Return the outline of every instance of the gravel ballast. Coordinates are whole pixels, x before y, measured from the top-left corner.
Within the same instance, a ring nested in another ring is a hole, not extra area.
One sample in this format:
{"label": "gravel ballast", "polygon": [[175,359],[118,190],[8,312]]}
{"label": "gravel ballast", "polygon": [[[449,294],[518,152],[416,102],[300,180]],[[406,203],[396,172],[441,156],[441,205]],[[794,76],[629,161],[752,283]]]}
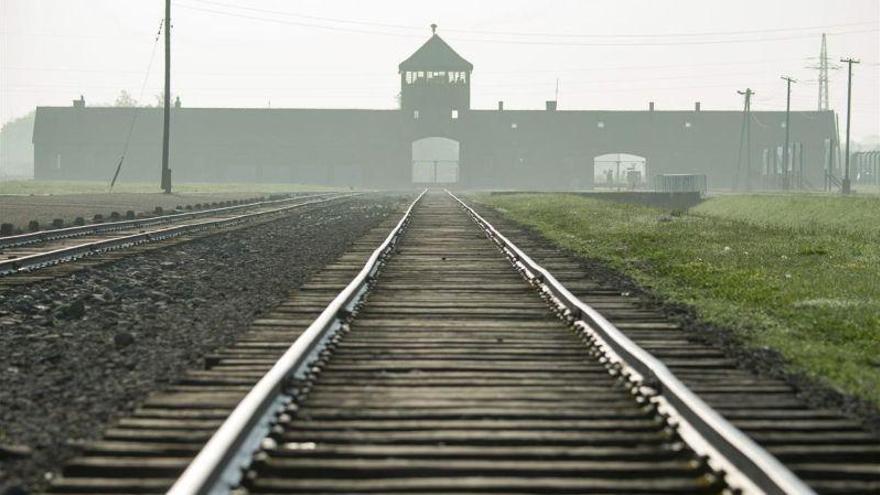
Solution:
{"label": "gravel ballast", "polygon": [[204,355],[235,340],[255,318],[280,303],[312,274],[345,252],[350,244],[389,215],[398,215],[407,198],[371,195],[294,213],[284,219],[213,236],[135,256],[58,279],[10,289],[0,295],[0,493],[17,487],[40,490],[64,461],[76,453],[75,443],[97,438],[113,418],[134,408],[148,393],[176,380],[188,368],[197,367]]}

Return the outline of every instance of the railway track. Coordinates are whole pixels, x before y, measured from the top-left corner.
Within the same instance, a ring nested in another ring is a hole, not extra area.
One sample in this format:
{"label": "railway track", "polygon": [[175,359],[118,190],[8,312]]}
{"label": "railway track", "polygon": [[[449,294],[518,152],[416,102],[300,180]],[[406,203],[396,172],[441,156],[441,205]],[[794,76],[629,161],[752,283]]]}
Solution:
{"label": "railway track", "polygon": [[[107,431],[103,440],[89,444],[52,485],[52,492],[146,493],[170,490],[178,494],[223,492],[237,486],[250,493],[720,493],[738,488],[750,493],[863,493],[876,490],[877,439],[827,412],[810,410],[776,385],[741,372],[716,354],[689,349],[662,315],[638,307],[631,299],[588,280],[577,263],[539,248],[540,266],[475,212],[452,196],[429,194],[419,199],[388,235],[375,230],[342,259],[324,270],[287,302],[259,321],[239,343],[208,358],[205,370],[192,372],[174,387],[150,397],[136,412]],[[625,333],[656,351],[664,363],[642,350]],[[752,439],[782,455],[791,471]],[[717,412],[748,428],[751,439]],[[791,472],[807,474],[809,486]]]}
{"label": "railway track", "polygon": [[188,235],[270,219],[294,209],[352,196],[348,194],[325,193],[210,209],[141,219],[102,223],[37,232],[0,238],[0,278],[16,275],[29,275],[38,270],[87,257]]}

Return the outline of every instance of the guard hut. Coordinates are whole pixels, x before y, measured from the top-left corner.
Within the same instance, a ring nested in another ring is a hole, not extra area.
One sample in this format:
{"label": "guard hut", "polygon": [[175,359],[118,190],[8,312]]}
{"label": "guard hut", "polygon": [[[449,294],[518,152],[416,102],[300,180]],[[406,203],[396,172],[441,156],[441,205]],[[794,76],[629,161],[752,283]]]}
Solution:
{"label": "guard hut", "polygon": [[399,70],[401,81],[401,93],[400,100],[402,109],[411,112],[418,112],[418,118],[450,115],[453,111],[462,112],[470,109],[470,84],[473,65],[458,54],[436,33],[437,25],[432,23],[432,36],[415,52],[408,58],[399,64]]}
{"label": "guard hut", "polygon": [[411,143],[412,182],[418,184],[454,184],[460,181],[460,130],[459,122],[470,108],[470,84],[473,65],[451,48],[437,33],[437,24],[431,24],[432,35],[421,47],[398,66],[401,81],[400,104],[405,119],[409,119],[407,138]]}

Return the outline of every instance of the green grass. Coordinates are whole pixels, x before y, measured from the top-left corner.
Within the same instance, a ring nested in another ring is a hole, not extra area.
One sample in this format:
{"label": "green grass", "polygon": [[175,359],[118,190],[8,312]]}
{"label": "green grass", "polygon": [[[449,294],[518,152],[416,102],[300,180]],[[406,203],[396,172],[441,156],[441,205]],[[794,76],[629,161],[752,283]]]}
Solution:
{"label": "green grass", "polygon": [[846,233],[858,235],[865,233],[880,234],[880,196],[856,196],[850,197],[819,195],[792,195],[742,195],[722,196],[708,200],[690,211],[695,214],[741,221],[761,226],[789,228],[809,234],[836,233]]}
{"label": "green grass", "polygon": [[[269,183],[174,183],[173,192],[178,193],[243,193],[247,192],[270,193],[324,191],[334,190],[334,188],[323,186],[299,184]],[[0,194],[52,194],[57,195],[64,194],[107,193],[109,183],[96,181],[51,181],[17,180],[15,181],[0,181]],[[161,193],[158,183],[134,182],[122,182],[115,185],[112,192],[127,193]]]}
{"label": "green grass", "polygon": [[602,260],[630,275],[665,299],[692,305],[704,320],[734,330],[748,346],[767,346],[782,352],[793,370],[802,371],[841,390],[880,404],[880,199],[809,196],[730,196],[711,199],[681,217],[671,217],[656,209],[618,204],[568,194],[482,196],[480,200],[499,209],[506,217],[538,229],[551,240],[586,257]]}

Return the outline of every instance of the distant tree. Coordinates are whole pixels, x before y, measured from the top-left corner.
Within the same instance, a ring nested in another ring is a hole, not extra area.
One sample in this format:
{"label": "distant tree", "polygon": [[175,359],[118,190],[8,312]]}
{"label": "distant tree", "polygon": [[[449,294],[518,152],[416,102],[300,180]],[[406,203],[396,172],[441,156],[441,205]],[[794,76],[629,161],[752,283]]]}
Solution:
{"label": "distant tree", "polygon": [[117,97],[113,105],[113,106],[118,107],[137,107],[138,103],[127,91],[123,89]]}
{"label": "distant tree", "polygon": [[3,125],[0,131],[0,178],[33,178],[33,151],[32,138],[36,111],[32,111],[24,116],[11,121]]}
{"label": "distant tree", "polygon": [[[155,100],[156,102],[155,107],[160,108],[164,107],[164,91],[155,95]],[[173,108],[175,100],[180,96],[172,93],[171,101],[171,105]]]}

